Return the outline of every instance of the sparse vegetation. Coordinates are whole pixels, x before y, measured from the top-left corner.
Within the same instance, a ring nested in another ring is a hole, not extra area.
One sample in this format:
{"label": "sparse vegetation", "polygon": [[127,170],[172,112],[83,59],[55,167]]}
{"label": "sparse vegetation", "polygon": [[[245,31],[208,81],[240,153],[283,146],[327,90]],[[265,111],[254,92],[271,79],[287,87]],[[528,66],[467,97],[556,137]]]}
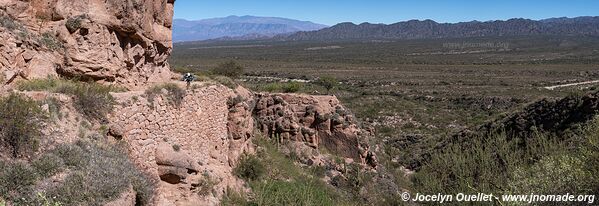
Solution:
{"label": "sparse vegetation", "polygon": [[88,18],[87,15],[78,15],[80,16],[70,17],[69,17],[65,25],[69,31],[70,32],[72,33],[80,29],[82,25],[82,21]]}
{"label": "sparse vegetation", "polygon": [[313,176],[313,170],[309,168],[304,168],[296,165],[292,159],[279,151],[276,145],[270,140],[259,137],[253,141],[260,147],[258,154],[254,155],[245,154],[241,156],[238,165],[234,171],[237,176],[248,181],[249,185],[252,188],[253,194],[244,194],[229,190],[223,199],[222,205],[331,205],[348,204],[342,196],[331,187],[327,185],[317,177]]}
{"label": "sparse vegetation", "polygon": [[0,26],[1,26],[11,31],[14,30],[19,29],[23,26],[22,25],[12,18],[8,16],[0,16]]}
{"label": "sparse vegetation", "polygon": [[212,73],[216,75],[220,75],[232,78],[237,78],[244,74],[244,68],[238,63],[235,61],[231,60],[224,63],[219,64],[217,67],[212,70]]}
{"label": "sparse vegetation", "polygon": [[32,162],[31,164],[41,178],[47,178],[52,176],[63,170],[65,165],[64,164],[62,159],[56,155],[51,153],[47,153]]}
{"label": "sparse vegetation", "polygon": [[244,96],[238,95],[234,97],[229,97],[227,100],[227,104],[228,108],[231,108],[238,104],[243,102],[246,101],[243,97]]}
{"label": "sparse vegetation", "polygon": [[[55,188],[50,189],[48,193],[51,197],[56,197],[57,201],[68,205],[84,203],[93,204],[100,204],[111,200],[119,196],[124,191],[131,186],[138,192],[137,200],[143,205],[148,204],[152,194],[153,183],[148,180],[130,161],[127,156],[117,149],[102,145],[81,141],[74,145],[64,145],[58,149],[58,155],[64,159],[69,159],[70,164],[66,164],[73,168],[77,169],[70,173],[63,184]],[[65,153],[76,157],[65,156]]]}
{"label": "sparse vegetation", "polygon": [[282,180],[272,180],[264,183],[258,182],[252,187],[255,191],[259,191],[256,195],[255,200],[252,202],[257,205],[270,205],[274,206],[281,205],[295,205],[299,206],[308,205],[314,205],[331,206],[339,204],[331,195],[331,191],[327,189],[323,182],[316,180],[298,180],[290,182]]}
{"label": "sparse vegetation", "polygon": [[41,35],[39,39],[40,44],[47,48],[48,49],[53,51],[57,51],[60,49],[64,48],[64,46],[62,42],[56,38],[56,34],[48,32],[46,32]]}
{"label": "sparse vegetation", "polygon": [[333,89],[339,86],[339,82],[336,78],[329,76],[325,76],[321,77],[314,83],[323,87],[326,88],[327,92],[329,92]]}
{"label": "sparse vegetation", "polygon": [[80,84],[71,91],[67,91],[72,94],[76,97],[75,102],[76,107],[79,112],[81,112],[89,118],[99,120],[104,120],[107,114],[111,112],[115,103],[113,98],[111,94],[110,95],[111,88],[92,83],[88,84]]}
{"label": "sparse vegetation", "polygon": [[37,150],[39,139],[41,136],[42,123],[46,116],[38,104],[38,103],[22,95],[15,93],[11,93],[9,96],[0,98],[0,142],[12,150],[10,154],[14,157],[17,157],[21,155],[33,153]]}
{"label": "sparse vegetation", "polygon": [[248,199],[247,194],[242,193],[237,191],[235,191],[229,188],[227,188],[227,190],[223,197],[221,201],[221,205],[224,206],[245,206],[252,205],[248,201]]}
{"label": "sparse vegetation", "polygon": [[74,101],[75,105],[79,112],[91,119],[98,120],[104,120],[107,114],[111,112],[115,102],[110,92],[122,92],[124,89],[118,87],[106,86],[96,83],[91,82],[89,83],[50,77],[45,79],[38,79],[21,82],[18,86],[19,90],[32,91],[46,91],[71,95],[75,97]]}
{"label": "sparse vegetation", "polygon": [[258,90],[263,91],[275,93],[295,93],[306,90],[305,89],[305,85],[303,83],[297,82],[275,82],[273,83],[269,83],[264,85],[260,85],[258,89]]}
{"label": "sparse vegetation", "polygon": [[181,149],[180,145],[176,144],[172,145],[173,150],[177,152],[179,152]]}
{"label": "sparse vegetation", "polygon": [[199,182],[195,185],[192,186],[194,186],[196,191],[200,196],[204,196],[208,195],[212,193],[214,189],[214,187],[217,183],[210,175],[209,173],[205,172],[202,175],[202,177]]}
{"label": "sparse vegetation", "polygon": [[[91,205],[101,205],[118,197],[122,192],[131,187],[137,192],[136,202],[140,205],[147,205],[152,197],[154,185],[144,174],[139,171],[118,146],[83,140],[73,145],[61,145],[56,149],[45,154],[39,159],[33,162],[31,166],[25,163],[8,163],[7,167],[0,167],[0,181],[4,184],[0,184],[0,197],[16,205],[43,205],[47,203],[62,205],[76,205],[80,204]],[[64,181],[57,185],[49,185],[42,188],[45,192],[44,194],[34,192],[33,184],[55,174],[66,168],[70,171]]]}
{"label": "sparse vegetation", "polygon": [[16,196],[22,194],[26,194],[28,191],[30,186],[34,184],[38,178],[37,175],[32,167],[24,163],[3,163],[4,167],[0,168],[0,182],[3,182],[0,185],[0,194],[3,199],[10,201]]}
{"label": "sparse vegetation", "polygon": [[[526,146],[522,147],[521,138],[508,138],[508,135],[502,133],[465,140],[468,143],[455,144],[432,155],[431,162],[425,165],[414,177],[416,191],[423,193],[438,192],[444,193],[467,192],[478,192],[498,194],[526,194],[530,193],[541,194],[563,194],[567,193],[596,194],[599,189],[597,180],[593,174],[597,169],[597,131],[599,121],[595,120],[586,125],[584,131],[567,138],[571,140],[578,139],[574,143],[568,140],[559,140],[554,138],[548,133],[538,134],[531,137],[526,137]],[[572,144],[577,145],[573,147],[567,146]]]}
{"label": "sparse vegetation", "polygon": [[51,117],[55,119],[60,120],[63,118],[62,109],[62,103],[57,98],[53,97],[49,97],[40,103],[45,104],[49,105],[48,106],[48,109],[50,116]]}
{"label": "sparse vegetation", "polygon": [[167,83],[155,86],[154,86],[150,88],[145,91],[145,94],[149,102],[153,104],[155,98],[159,95],[163,94],[163,90],[166,91],[165,96],[168,104],[178,107],[182,105],[184,98],[186,94],[186,91],[178,86],[178,85],[171,83]]}
{"label": "sparse vegetation", "polygon": [[234,174],[238,176],[238,177],[247,181],[252,181],[257,180],[262,177],[265,173],[266,171],[265,167],[261,161],[255,156],[253,155],[245,154],[240,158],[239,163],[235,169],[234,170]]}
{"label": "sparse vegetation", "polygon": [[212,77],[213,80],[231,89],[234,89],[238,87],[238,84],[232,79],[228,77],[224,76],[216,76]]}

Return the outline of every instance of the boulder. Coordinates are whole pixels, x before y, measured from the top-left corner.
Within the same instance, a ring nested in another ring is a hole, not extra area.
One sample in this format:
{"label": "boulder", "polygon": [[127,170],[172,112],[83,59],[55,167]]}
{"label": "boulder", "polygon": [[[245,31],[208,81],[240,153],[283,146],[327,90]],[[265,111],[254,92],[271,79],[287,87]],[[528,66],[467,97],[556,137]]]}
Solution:
{"label": "boulder", "polygon": [[175,151],[173,146],[167,143],[161,143],[157,145],[155,157],[156,164],[160,166],[170,166],[174,167],[187,169],[193,172],[197,173],[198,164],[188,155],[183,151]]}
{"label": "boulder", "polygon": [[178,184],[183,182],[187,178],[188,174],[197,174],[199,166],[189,155],[182,151],[176,151],[170,144],[164,143],[160,143],[156,150],[155,158],[160,179],[171,184]]}

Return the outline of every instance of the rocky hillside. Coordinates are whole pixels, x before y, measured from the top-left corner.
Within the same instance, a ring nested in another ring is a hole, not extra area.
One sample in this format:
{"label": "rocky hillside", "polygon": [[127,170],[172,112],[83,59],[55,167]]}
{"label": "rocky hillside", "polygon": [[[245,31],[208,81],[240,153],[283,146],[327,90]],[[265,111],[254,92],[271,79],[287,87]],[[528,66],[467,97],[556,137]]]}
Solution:
{"label": "rocky hillside", "polygon": [[318,185],[349,179],[347,165],[358,166],[352,172],[373,171],[377,166],[376,155],[369,149],[368,138],[372,132],[359,127],[355,117],[333,96],[255,93],[231,82],[221,86],[221,76],[195,83],[186,89],[184,83],[174,80],[167,59],[172,49],[171,28],[174,1],[149,1],[135,0],[119,1],[1,0],[0,5],[0,83],[0,205],[217,205],[227,195],[251,191],[243,166],[255,168],[255,164],[243,162],[251,155],[264,153],[264,146],[256,148],[256,141],[276,142],[277,146],[284,145],[290,156],[300,154],[295,161],[284,164],[280,168],[320,168],[324,170],[322,179],[302,173],[287,174],[287,183],[293,178],[309,178]]}
{"label": "rocky hillside", "polygon": [[427,39],[450,38],[517,36],[541,35],[580,36],[599,36],[599,17],[579,17],[577,18],[559,18],[536,21],[527,19],[512,19],[505,21],[498,21],[478,22],[478,21],[458,23],[440,23],[430,20],[418,21],[420,20],[414,20],[387,25],[383,24],[377,24],[363,23],[358,25],[351,23],[343,23],[317,31],[307,32],[300,32],[290,35],[283,35],[276,38],[278,39],[294,41],[303,40],[336,40],[359,39]]}
{"label": "rocky hillside", "polygon": [[134,87],[144,86],[151,82],[161,82],[170,79],[168,59],[172,49],[172,18],[175,0],[158,0],[146,1],[134,0],[118,1],[114,0],[104,1],[97,0],[85,1],[64,1],[50,0],[28,1],[4,0],[0,2],[0,71],[9,84],[17,79],[41,78],[58,75]]}

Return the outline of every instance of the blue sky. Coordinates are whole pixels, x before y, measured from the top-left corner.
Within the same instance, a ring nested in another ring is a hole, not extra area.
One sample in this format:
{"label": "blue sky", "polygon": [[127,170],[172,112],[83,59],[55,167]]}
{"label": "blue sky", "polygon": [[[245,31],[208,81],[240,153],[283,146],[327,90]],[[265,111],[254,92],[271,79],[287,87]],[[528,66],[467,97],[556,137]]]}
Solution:
{"label": "blue sky", "polygon": [[541,19],[553,17],[599,16],[599,0],[477,0],[414,0],[410,1],[402,0],[176,0],[175,7],[175,18],[181,18],[193,20],[234,15],[246,15],[280,17],[311,21],[331,25],[342,22],[349,22],[360,23],[364,22],[379,23],[392,23],[414,19],[430,19],[440,22],[459,22],[475,20],[485,21],[490,20],[502,20],[519,17],[534,19]]}

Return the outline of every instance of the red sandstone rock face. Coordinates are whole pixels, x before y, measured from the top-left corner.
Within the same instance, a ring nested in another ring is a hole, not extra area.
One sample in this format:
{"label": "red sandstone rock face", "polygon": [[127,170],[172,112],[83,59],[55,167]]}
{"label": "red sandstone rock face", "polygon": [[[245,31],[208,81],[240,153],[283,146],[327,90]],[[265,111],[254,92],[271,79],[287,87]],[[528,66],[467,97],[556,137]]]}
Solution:
{"label": "red sandstone rock face", "polygon": [[145,85],[150,82],[159,82],[168,81],[170,74],[167,60],[172,48],[172,20],[174,0],[34,0],[30,1],[0,0],[0,16],[11,25],[0,26],[0,72],[4,77],[4,83],[9,83],[17,78],[41,78],[51,75],[75,76],[110,83],[117,83],[132,88]]}

